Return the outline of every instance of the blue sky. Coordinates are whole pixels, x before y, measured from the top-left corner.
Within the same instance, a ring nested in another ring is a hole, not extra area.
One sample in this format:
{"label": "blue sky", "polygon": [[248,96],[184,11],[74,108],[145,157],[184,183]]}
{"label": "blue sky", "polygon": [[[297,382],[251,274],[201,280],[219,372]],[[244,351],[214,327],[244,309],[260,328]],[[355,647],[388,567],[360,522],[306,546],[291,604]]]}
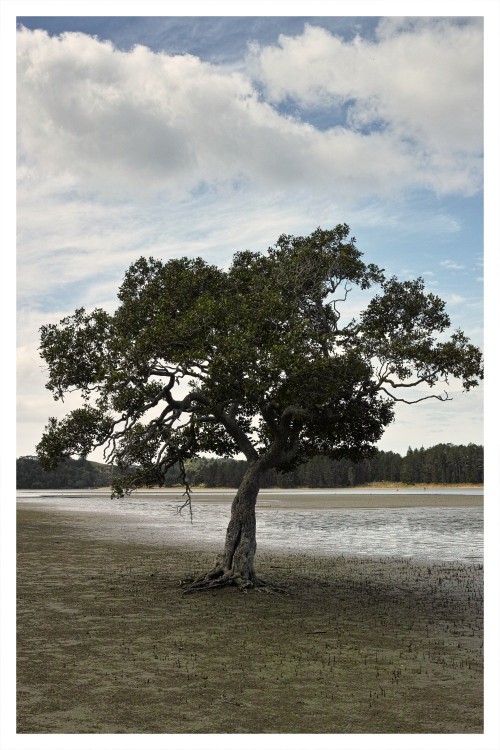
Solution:
{"label": "blue sky", "polygon": [[[347,221],[366,259],[405,279],[423,275],[429,288],[447,300],[453,328],[460,327],[480,346],[483,339],[483,26],[481,17],[186,17],[17,17],[18,177],[17,210],[18,236],[18,456],[33,453],[49,415],[60,415],[74,403],[54,404],[44,386],[44,373],[37,353],[39,325],[65,316],[80,306],[114,308],[116,291],[127,266],[141,254],[166,258],[197,254],[224,267],[238,249],[265,250],[283,233],[301,234]],[[466,395],[452,382],[453,402],[402,406],[378,447],[397,451],[444,442],[483,443],[482,388]]]}

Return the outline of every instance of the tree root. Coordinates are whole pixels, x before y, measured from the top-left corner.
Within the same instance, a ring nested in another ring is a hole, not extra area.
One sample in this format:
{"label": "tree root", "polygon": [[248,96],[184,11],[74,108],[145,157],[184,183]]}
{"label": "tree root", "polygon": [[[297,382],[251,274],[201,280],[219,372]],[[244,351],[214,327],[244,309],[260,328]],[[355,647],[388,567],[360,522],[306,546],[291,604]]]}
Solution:
{"label": "tree root", "polygon": [[191,594],[206,591],[211,591],[229,586],[235,586],[243,593],[248,593],[249,590],[255,590],[262,593],[274,594],[277,593],[286,593],[284,589],[269,584],[263,579],[257,578],[256,576],[246,577],[236,571],[230,570],[225,570],[218,568],[201,577],[184,579],[179,582],[179,587],[184,588],[184,594]]}

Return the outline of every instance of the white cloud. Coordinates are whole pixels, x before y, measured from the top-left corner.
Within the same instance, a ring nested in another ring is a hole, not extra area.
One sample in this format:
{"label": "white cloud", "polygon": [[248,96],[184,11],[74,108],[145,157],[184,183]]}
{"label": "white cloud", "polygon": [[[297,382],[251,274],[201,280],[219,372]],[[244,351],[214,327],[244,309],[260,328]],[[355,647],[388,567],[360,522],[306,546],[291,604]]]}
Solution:
{"label": "white cloud", "polygon": [[457,263],[454,261],[448,259],[439,263],[441,266],[447,269],[454,270],[463,270],[467,267],[465,265]]}
{"label": "white cloud", "polygon": [[241,74],[224,72],[189,55],[173,56],[153,53],[145,47],[137,47],[130,52],[121,52],[111,46],[82,34],[68,34],[52,39],[42,31],[18,33],[18,116],[21,153],[29,155],[45,173],[70,174],[86,187],[127,195],[138,190],[171,189],[178,193],[203,183],[253,179],[270,183],[297,182],[319,167],[324,156],[324,139],[310,127],[280,116],[267,104],[260,102],[248,81]]}
{"label": "white cloud", "polygon": [[460,295],[455,293],[452,293],[447,296],[447,304],[452,304],[450,305],[458,304],[462,303],[466,301],[466,298]]}
{"label": "white cloud", "polygon": [[401,403],[395,405],[396,419],[386,430],[378,446],[381,450],[392,450],[404,455],[408,447],[430,447],[439,443],[470,444],[468,443],[484,444],[484,424],[483,420],[484,390],[482,385],[468,392],[463,391],[460,381],[451,377],[448,384],[441,384],[432,391],[428,389],[415,390],[411,398],[426,396],[433,392],[437,395],[443,395],[446,390],[450,400],[443,403],[432,399],[412,405]]}
{"label": "white cloud", "polygon": [[37,352],[39,326],[59,319],[80,306],[114,308],[118,286],[128,265],[140,255],[161,257],[202,255],[208,261],[224,266],[238,249],[265,250],[281,233],[306,234],[318,226],[328,227],[347,220],[354,232],[366,234],[359,246],[376,263],[377,233],[399,234],[403,246],[417,233],[452,235],[461,229],[439,206],[431,211],[405,203],[405,191],[421,187],[471,190],[474,157],[453,161],[453,154],[430,149],[425,158],[401,138],[396,128],[371,134],[357,132],[352,123],[325,132],[279,114],[272,101],[263,101],[244,64],[235,72],[205,63],[193,57],[156,54],[142,47],[126,53],[79,33],[52,39],[43,32],[18,32],[18,180],[17,203],[18,239],[18,343],[19,453],[32,453],[48,415],[64,413],[65,407],[54,403],[44,385],[44,375]]}
{"label": "white cloud", "polygon": [[396,421],[388,427],[378,446],[382,450],[391,450],[404,455],[408,447],[417,448],[422,446],[426,448],[440,443],[467,444],[471,443],[484,445],[483,400],[483,387],[480,387],[468,393],[454,393],[452,402],[440,403],[432,400],[414,405],[396,404]]}
{"label": "white cloud", "polygon": [[[63,176],[81,188],[117,195],[165,190],[178,196],[201,184],[212,185],[237,181],[274,189],[302,185],[357,197],[423,187],[444,191],[472,192],[479,186],[481,133],[480,112],[475,112],[481,98],[480,30],[474,25],[460,36],[452,25],[438,45],[434,31],[420,31],[403,40],[396,36],[373,45],[359,40],[347,45],[321,29],[308,27],[301,38],[281,38],[281,47],[265,47],[249,57],[250,71],[258,72],[272,101],[291,94],[305,103],[317,103],[319,96],[354,98],[347,125],[322,132],[305,123],[281,115],[270,103],[263,100],[247,75],[211,65],[189,55],[156,54],[141,45],[127,53],[81,33],[68,33],[56,39],[41,31],[20,30],[18,36],[18,137],[20,156],[36,176]],[[379,132],[361,132],[359,127],[376,117],[387,120],[391,126]],[[458,57],[454,45],[468,43]]]}
{"label": "white cloud", "polygon": [[254,75],[263,86],[267,96],[275,102],[293,99],[302,106],[323,107],[334,104],[346,106],[349,126],[359,134],[367,128],[381,127],[395,149],[424,164],[426,169],[433,172],[430,182],[437,191],[457,190],[474,192],[480,186],[481,174],[483,91],[482,86],[483,48],[482,25],[478,19],[460,25],[449,19],[420,21],[413,19],[388,19],[379,24],[379,39],[374,42],[359,38],[346,42],[319,27],[307,26],[303,35],[296,37],[281,36],[277,46],[253,47],[248,61]]}

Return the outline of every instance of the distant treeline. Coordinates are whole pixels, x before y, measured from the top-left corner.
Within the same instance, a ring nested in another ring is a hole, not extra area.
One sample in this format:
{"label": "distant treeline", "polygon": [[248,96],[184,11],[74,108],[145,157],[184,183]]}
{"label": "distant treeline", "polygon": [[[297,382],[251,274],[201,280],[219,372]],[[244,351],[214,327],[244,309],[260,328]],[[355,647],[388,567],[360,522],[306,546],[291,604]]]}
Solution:
{"label": "distant treeline", "polygon": [[23,456],[16,460],[17,489],[77,489],[110,486],[113,468],[107,465],[83,459],[67,459],[54,470],[46,471],[42,468],[36,456]]}
{"label": "distant treeline", "polygon": [[[281,473],[271,470],[264,475],[261,486],[286,488],[301,487],[350,487],[381,481],[409,483],[483,483],[483,447],[473,444],[465,445],[440,444],[430,448],[409,449],[404,457],[395,452],[377,451],[373,457],[355,463],[346,459],[334,460],[320,456],[313,458],[290,473]],[[107,465],[89,461],[68,459],[54,471],[44,472],[35,456],[27,456],[17,459],[17,489],[38,489],[57,488],[78,489],[109,486],[113,476],[113,469]],[[234,459],[210,458],[199,458],[186,462],[188,478],[192,486],[219,487],[239,487],[247,462]],[[174,468],[167,473],[166,486],[174,486],[180,483],[178,470]]]}

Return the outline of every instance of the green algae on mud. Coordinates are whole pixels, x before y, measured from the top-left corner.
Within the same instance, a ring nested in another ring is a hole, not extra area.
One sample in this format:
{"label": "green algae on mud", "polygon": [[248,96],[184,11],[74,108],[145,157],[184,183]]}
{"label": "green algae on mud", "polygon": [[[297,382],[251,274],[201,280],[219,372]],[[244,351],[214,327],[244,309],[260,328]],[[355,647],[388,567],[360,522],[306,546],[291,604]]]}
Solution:
{"label": "green algae on mud", "polygon": [[211,552],[93,540],[83,517],[51,511],[20,511],[18,515],[18,684],[18,733],[479,733],[483,731],[483,611],[482,566],[457,563],[427,564],[392,558],[321,558],[299,555],[257,555],[258,573],[287,591],[273,596],[255,591],[245,595],[230,589],[184,597],[178,579],[207,570],[213,559]]}

